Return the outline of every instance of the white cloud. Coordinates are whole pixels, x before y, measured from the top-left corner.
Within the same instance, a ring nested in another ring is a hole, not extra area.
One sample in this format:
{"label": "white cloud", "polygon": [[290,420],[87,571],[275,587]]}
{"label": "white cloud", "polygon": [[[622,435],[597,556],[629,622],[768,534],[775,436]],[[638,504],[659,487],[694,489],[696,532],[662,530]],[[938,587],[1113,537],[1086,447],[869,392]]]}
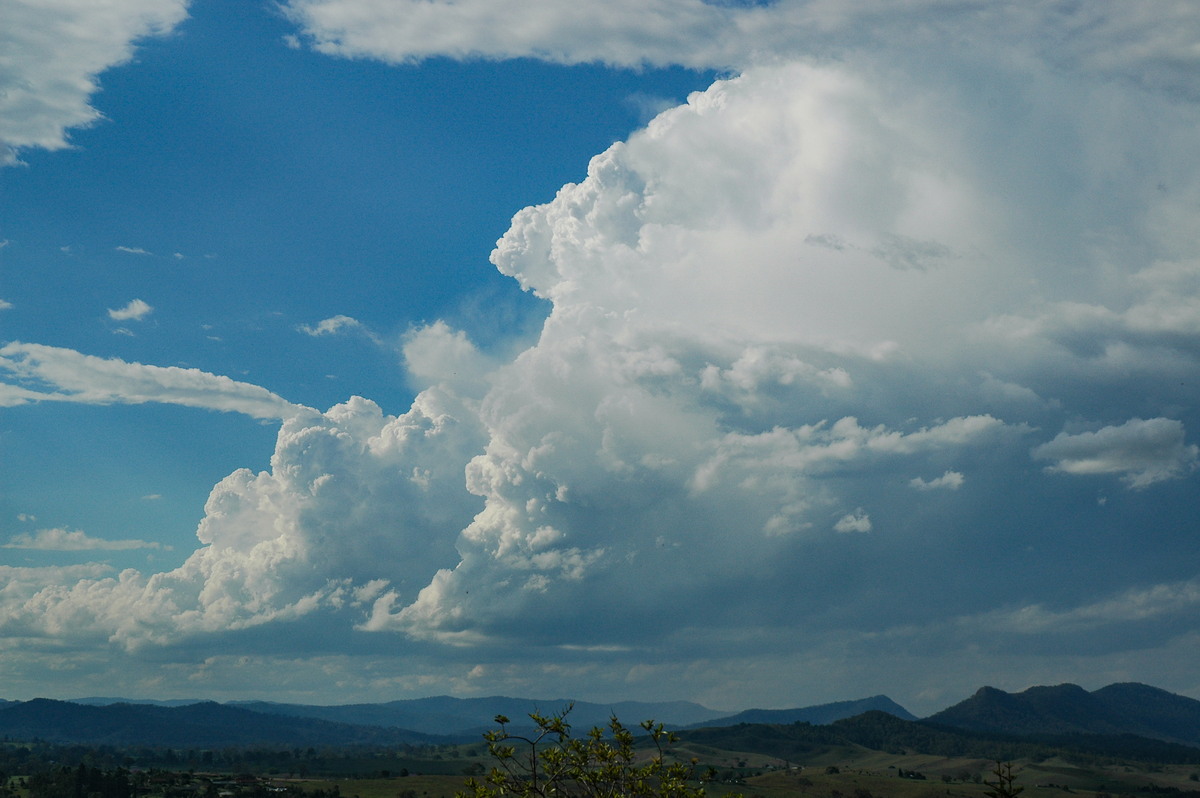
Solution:
{"label": "white cloud", "polygon": [[497,366],[480,352],[462,330],[453,330],[445,322],[439,321],[432,324],[411,330],[404,338],[402,350],[406,367],[410,374],[429,385],[442,383],[456,386],[457,390],[473,393],[482,386],[484,378]]}
{"label": "white cloud", "polygon": [[88,102],[98,85],[97,76],[106,69],[131,59],[135,41],[146,36],[166,34],[186,17],[187,0],[125,0],[115,3],[97,3],[86,0],[57,0],[50,2],[11,0],[0,6],[0,51],[6,52],[5,68],[0,71],[0,165],[17,163],[17,153],[21,148],[34,147],[55,150],[68,146],[67,130],[94,123],[101,116]]}
{"label": "white cloud", "polygon": [[[1115,595],[1106,596],[1095,602],[1066,609],[1055,609],[1039,604],[1026,605],[1010,611],[999,611],[985,621],[989,627],[1025,635],[1095,634],[1102,629],[1186,612],[1193,613],[1200,609],[1200,580],[1164,583],[1145,588],[1130,589]],[[965,623],[984,621],[977,619],[964,619]]]}
{"label": "white cloud", "polygon": [[290,0],[285,7],[315,48],[326,53],[404,63],[440,56],[459,58],[535,58],[558,63],[600,62],[628,66],[651,64],[725,69],[772,61],[869,50],[898,52],[956,47],[986,55],[1017,51],[1025,57],[1050,62],[1056,69],[1079,69],[1197,96],[1190,74],[1200,60],[1193,45],[1200,26],[1188,3],[1159,4],[1152,9],[1118,0],[1097,0],[1082,6],[1062,0],[1041,0],[1015,6],[980,3],[947,4],[939,0],[921,0],[901,4],[836,3],[825,0],[780,0],[766,4],[728,4],[689,0],[585,0],[567,5],[548,0],[404,0],[383,4],[367,0]]}
{"label": "white cloud", "polygon": [[333,335],[349,329],[362,329],[362,324],[354,318],[343,315],[337,315],[323,320],[314,326],[306,325],[300,325],[297,329],[311,336]]}
{"label": "white cloud", "polygon": [[133,320],[138,321],[142,320],[153,311],[152,306],[140,299],[133,299],[127,305],[122,308],[116,309],[108,309],[108,314],[111,319],[119,321]]}
{"label": "white cloud", "polygon": [[0,402],[9,406],[38,401],[55,401],[91,404],[136,404],[155,402],[243,413],[255,418],[278,419],[313,412],[306,408],[292,404],[261,387],[194,369],[155,366],[85,355],[73,350],[14,341],[0,348],[0,370],[22,384],[0,383]]}
{"label": "white cloud", "polygon": [[11,601],[15,598],[27,599],[44,588],[85,579],[92,579],[104,576],[112,572],[112,567],[102,563],[88,563],[71,566],[24,567],[0,565],[0,596]]}
{"label": "white cloud", "polygon": [[133,539],[117,540],[109,540],[92,537],[81,531],[73,531],[62,528],[41,529],[32,534],[23,533],[13,536],[2,548],[41,550],[48,551],[84,551],[97,550],[120,551],[124,550],[168,548],[157,542]]}
{"label": "white cloud", "polygon": [[[695,0],[615,0],[607,3],[581,2],[568,5],[542,0],[522,4],[493,0],[468,0],[460,3],[404,1],[383,6],[355,0],[293,0],[287,5],[292,15],[320,51],[348,56],[368,56],[396,62],[407,62],[436,56],[498,58],[532,57],[563,63],[597,61],[625,65],[668,61],[703,65],[726,47],[726,31],[733,12]],[[688,53],[687,45],[699,46],[700,53]]]}
{"label": "white cloud", "polygon": [[1034,448],[1033,458],[1056,461],[1048,470],[1077,475],[1119,475],[1131,488],[1140,489],[1161,481],[1179,478],[1195,470],[1200,459],[1200,446],[1186,444],[1184,425],[1177,420],[1164,418],[1132,419],[1119,426],[1108,426],[1096,431],[1074,434],[1062,432],[1051,441]]}
{"label": "white cloud", "polygon": [[854,512],[841,517],[834,526],[835,531],[841,533],[847,533],[856,532],[861,533],[870,532],[873,528],[868,514],[861,508],[857,508]]}
{"label": "white cloud", "polygon": [[0,299],[0,310],[7,310],[13,307],[12,303],[2,299]]}
{"label": "white cloud", "polygon": [[383,344],[381,338],[374,332],[360,321],[351,317],[339,314],[325,319],[314,325],[300,325],[296,328],[301,332],[313,337],[334,336],[356,333],[366,338],[377,345]]}
{"label": "white cloud", "polygon": [[153,254],[149,251],[139,247],[130,247],[122,245],[115,247],[115,250],[123,253],[148,256]]}
{"label": "white cloud", "polygon": [[[511,5],[482,1],[377,4],[358,0],[295,0],[290,7],[321,50],[400,61],[437,55],[750,65],[595,157],[581,183],[565,185],[551,202],[521,210],[491,256],[497,268],[553,304],[537,342],[505,364],[491,363],[464,334],[439,321],[408,333],[403,343],[408,372],[424,387],[408,412],[393,417],[359,397],[324,412],[303,412],[261,389],[199,372],[101,360],[67,350],[13,343],[0,350],[15,383],[2,387],[4,401],[170,401],[285,418],[269,471],[236,471],[213,488],[199,530],[200,548],[177,570],[156,574],[98,572],[73,583],[27,585],[4,600],[5,633],[74,639],[89,635],[129,650],[279,622],[317,633],[222,639],[285,653],[299,641],[351,635],[365,648],[437,653],[449,666],[387,676],[388,686],[471,685],[474,673],[519,684],[599,674],[585,656],[625,666],[629,683],[651,684],[657,661],[718,693],[733,667],[710,652],[776,648],[778,673],[836,650],[880,651],[893,641],[932,640],[945,625],[1030,607],[1026,626],[1103,613],[1096,583],[1138,605],[1138,575],[1195,546],[1191,527],[1133,492],[1119,515],[1030,462],[1030,437],[1074,425],[1032,453],[1061,473],[1118,475],[1134,488],[1189,475],[1200,455],[1184,433],[1196,420],[1198,219],[1200,170],[1192,150],[1200,115],[1186,81],[1196,14],[1176,5],[1156,16],[1131,5],[843,4],[786,1],[748,9],[689,2]],[[1123,539],[1130,518],[1154,525],[1164,553],[1132,563],[1091,549],[1094,538]],[[1189,587],[1145,598],[1130,622],[1178,623],[1195,606]],[[912,583],[913,568],[943,568],[956,601]],[[959,625],[954,642],[964,651],[989,644],[987,624]],[[315,336],[362,329],[351,317],[336,316],[301,330]],[[203,681],[234,669],[236,659],[215,658],[182,676]],[[1085,559],[1090,579],[1067,584],[1058,579],[1064,559]],[[1135,418],[1094,432],[1078,432],[1078,418]],[[1013,485],[1037,492],[1013,524]],[[812,61],[765,57],[810,48]],[[880,569],[864,550],[887,551]]]}
{"label": "white cloud", "polygon": [[962,473],[954,471],[946,471],[943,475],[928,481],[920,477],[913,478],[910,482],[910,486],[918,490],[925,491],[942,489],[953,490],[960,488],[964,481],[964,477]]}
{"label": "white cloud", "polygon": [[[374,403],[356,398],[323,414],[297,415],[283,422],[271,472],[236,471],[213,488],[197,533],[202,546],[177,570],[147,576],[128,570],[116,577],[82,580],[71,586],[47,586],[7,607],[7,629],[34,636],[99,635],[132,650],[150,644],[333,613],[349,614],[350,622],[361,620],[386,586],[391,596],[415,597],[417,588],[406,575],[433,575],[438,567],[454,562],[453,538],[445,533],[466,525],[480,504],[462,488],[462,464],[481,443],[481,432],[451,394],[428,390],[400,417],[385,417]],[[72,533],[47,534],[46,540],[80,541]]]}

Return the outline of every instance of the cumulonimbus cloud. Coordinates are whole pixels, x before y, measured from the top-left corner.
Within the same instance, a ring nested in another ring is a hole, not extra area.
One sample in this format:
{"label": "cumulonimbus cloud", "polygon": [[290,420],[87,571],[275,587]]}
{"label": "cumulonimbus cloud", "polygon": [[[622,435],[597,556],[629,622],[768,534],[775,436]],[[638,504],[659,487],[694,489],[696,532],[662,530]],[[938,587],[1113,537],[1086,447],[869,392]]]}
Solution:
{"label": "cumulonimbus cloud", "polygon": [[[102,360],[21,343],[0,350],[17,382],[8,401],[28,401],[39,384],[76,401],[175,401],[284,418],[270,470],[234,472],[213,489],[198,531],[201,547],[176,571],[103,575],[23,593],[5,605],[5,626],[30,637],[94,634],[128,649],[292,621],[414,648],[442,643],[500,661],[602,654],[622,663],[713,658],[716,650],[772,645],[798,657],[809,639],[878,646],[885,633],[985,616],[1015,602],[1009,573],[1020,572],[1021,606],[1045,606],[1053,582],[1056,619],[1106,606],[1095,585],[1056,582],[1060,558],[1088,556],[1076,517],[1119,537],[1125,518],[1155,512],[1149,496],[1193,475],[1194,385],[1200,369],[1196,319],[1200,169],[1192,150],[1200,113],[1179,77],[1196,56],[1181,45],[1200,15],[1174,4],[1159,17],[1129,4],[871,4],[783,2],[747,8],[684,1],[611,5],[603,35],[584,42],[599,8],[479,1],[382,5],[351,0],[295,0],[289,5],[319,49],[400,62],[437,54],[626,63],[678,61],[697,36],[721,28],[703,64],[740,63],[755,24],[794,23],[832,59],[798,57],[791,44],[698,94],[592,160],[585,179],[562,187],[553,201],[519,211],[491,256],[497,268],[552,304],[537,343],[504,364],[489,363],[465,335],[438,321],[405,337],[408,367],[427,386],[399,416],[357,397],[323,412],[297,412],[275,395],[211,375]],[[1077,485],[1116,477],[1145,490],[1122,492],[1132,508],[1114,522]],[[1138,597],[1136,568],[1095,559],[1107,593]],[[938,563],[962,611],[910,576]],[[516,15],[487,44],[481,33],[504,10]],[[1014,486],[1039,492],[1014,520]],[[1195,605],[1162,601],[1150,621]],[[901,36],[924,13],[920,43]],[[651,17],[639,50],[632,30]],[[1037,543],[1048,555],[1016,560]]]}
{"label": "cumulonimbus cloud", "polygon": [[[566,623],[584,606],[627,619],[643,635],[670,621],[658,609],[668,597],[692,607],[727,581],[776,578],[780,567],[832,535],[848,541],[901,534],[926,498],[911,489],[913,472],[944,474],[916,487],[1004,484],[978,467],[985,449],[1030,469],[1030,439],[1045,422],[1072,409],[1023,398],[1055,393],[1060,372],[1099,366],[1086,353],[1049,345],[1055,332],[1040,324],[1044,295],[1099,302],[1095,281],[1114,279],[1108,259],[1069,261],[1070,281],[1009,230],[1029,219],[1024,204],[998,205],[987,189],[999,176],[970,124],[943,125],[922,96],[890,91],[847,66],[783,65],[759,68],[717,84],[592,160],[586,180],[563,188],[553,202],[521,211],[491,257],[498,268],[553,304],[537,344],[500,368],[485,366],[466,337],[441,323],[411,334],[405,348],[415,371],[431,384],[408,413],[390,418],[365,399],[285,421],[270,472],[233,474],[214,489],[199,531],[202,548],[178,571],[38,594],[39,614],[17,613],[11,623],[35,625],[38,616],[105,629],[128,646],[329,613],[358,628],[462,645],[507,641],[584,647],[630,645],[630,629]],[[122,364],[21,344],[1,349],[10,370],[104,401],[118,394],[100,375],[119,370],[122,400],[170,400],[183,371]],[[1112,207],[1097,205],[1083,224],[1124,223],[1128,235],[1157,236],[1153,215],[1178,213],[1178,201],[1168,196],[1137,220],[1119,222]],[[189,375],[221,390],[204,407],[253,395],[278,408],[275,399],[211,376]],[[1004,171],[1038,175],[1055,153],[1030,148]],[[1081,233],[1075,213],[1042,245],[1051,249]],[[1034,449],[1063,466],[1076,462],[1060,440]],[[806,604],[803,590],[785,594],[763,618]],[[1021,335],[993,336],[992,320],[1026,320]],[[1121,278],[1134,285],[1160,264],[1131,263]],[[1164,403],[1174,396],[1168,368],[1152,380]],[[1083,158],[1071,163],[1083,173],[1123,168]],[[452,381],[446,357],[468,367],[470,383]],[[916,240],[899,262],[878,252]],[[1185,448],[1182,421],[1170,425],[1171,441]],[[696,580],[715,561],[724,573]],[[944,501],[966,501],[963,491],[946,491]],[[1079,136],[1092,128],[1079,109]],[[901,491],[875,491],[890,479]]]}

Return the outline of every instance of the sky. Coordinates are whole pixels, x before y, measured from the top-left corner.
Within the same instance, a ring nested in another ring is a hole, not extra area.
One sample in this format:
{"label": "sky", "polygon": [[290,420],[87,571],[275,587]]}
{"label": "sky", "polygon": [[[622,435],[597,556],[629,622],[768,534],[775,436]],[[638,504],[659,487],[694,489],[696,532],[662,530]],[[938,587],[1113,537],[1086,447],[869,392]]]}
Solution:
{"label": "sky", "polygon": [[279,0],[0,0],[0,696],[246,699],[335,704],[440,695],[695,701],[720,710],[801,706],[882,694],[927,715],[988,686],[1144,682],[1200,699],[1200,155],[1200,8],[1189,2],[710,0]]}

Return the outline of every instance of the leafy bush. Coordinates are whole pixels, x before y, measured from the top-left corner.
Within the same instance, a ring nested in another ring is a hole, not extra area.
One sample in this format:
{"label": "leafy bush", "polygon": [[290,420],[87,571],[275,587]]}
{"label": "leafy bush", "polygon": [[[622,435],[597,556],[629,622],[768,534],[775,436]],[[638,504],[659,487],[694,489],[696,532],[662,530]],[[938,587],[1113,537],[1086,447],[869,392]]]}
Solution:
{"label": "leafy bush", "polygon": [[704,790],[695,774],[695,759],[689,764],[666,761],[664,746],[676,740],[676,736],[652,721],[642,722],[641,727],[649,736],[653,749],[648,757],[637,754],[634,734],[613,717],[606,728],[594,727],[583,737],[572,737],[570,725],[565,719],[570,710],[570,705],[562,713],[546,716],[536,713],[528,715],[537,727],[529,736],[509,733],[507,726],[511,721],[501,714],[494,719],[500,729],[484,734],[489,754],[497,763],[482,780],[470,778],[456,798],[498,798],[510,796],[523,798],[703,798]]}

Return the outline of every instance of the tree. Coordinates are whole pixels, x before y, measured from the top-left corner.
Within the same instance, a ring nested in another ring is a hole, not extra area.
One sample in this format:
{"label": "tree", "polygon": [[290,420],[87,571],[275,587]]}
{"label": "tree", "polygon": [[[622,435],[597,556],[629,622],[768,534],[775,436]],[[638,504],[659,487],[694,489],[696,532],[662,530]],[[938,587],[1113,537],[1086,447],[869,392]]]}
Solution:
{"label": "tree", "polygon": [[507,727],[511,720],[501,714],[495,717],[499,729],[484,734],[489,754],[496,763],[482,781],[471,777],[455,798],[549,798],[703,798],[704,790],[695,775],[696,759],[689,764],[666,761],[664,747],[676,740],[676,736],[651,720],[640,724],[654,745],[649,757],[638,756],[634,734],[613,717],[606,728],[594,727],[583,737],[572,737],[570,725],[565,719],[571,708],[570,704],[560,713],[547,716],[535,712],[528,715],[537,728],[528,736],[510,733]]}
{"label": "tree", "polygon": [[1013,773],[1013,766],[1011,762],[1007,763],[997,761],[991,773],[996,777],[996,782],[983,781],[990,788],[984,793],[991,798],[1015,798],[1024,790],[1024,786],[1015,786],[1015,777]]}

